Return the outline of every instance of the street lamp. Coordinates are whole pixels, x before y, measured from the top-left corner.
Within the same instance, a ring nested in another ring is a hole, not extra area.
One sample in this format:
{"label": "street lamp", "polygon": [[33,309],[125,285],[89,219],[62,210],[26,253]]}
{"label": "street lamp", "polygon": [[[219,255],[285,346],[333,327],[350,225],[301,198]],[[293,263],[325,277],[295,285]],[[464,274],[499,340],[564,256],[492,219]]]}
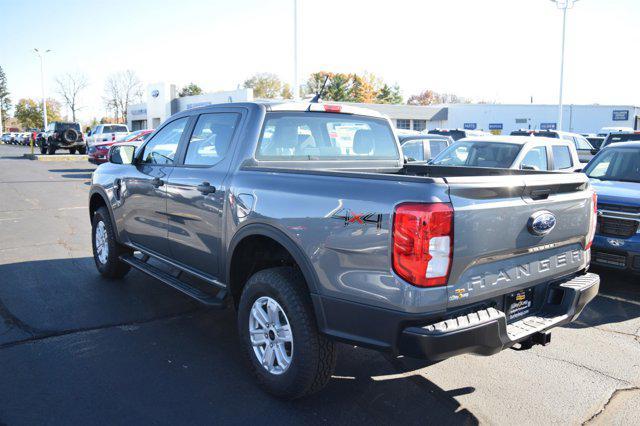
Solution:
{"label": "street lamp", "polygon": [[48,124],[47,119],[47,113],[46,100],[45,89],[44,66],[44,55],[52,50],[48,49],[42,53],[38,48],[34,48],[35,53],[37,54],[40,60],[41,76],[42,103],[43,111],[43,117],[44,129],[46,129]]}
{"label": "street lamp", "polygon": [[558,125],[558,130],[562,130],[563,112],[563,85],[564,63],[565,39],[566,21],[567,9],[571,9],[578,0],[549,0],[556,4],[557,8],[562,10],[563,12],[562,38],[561,51],[560,82],[559,95],[559,102]]}

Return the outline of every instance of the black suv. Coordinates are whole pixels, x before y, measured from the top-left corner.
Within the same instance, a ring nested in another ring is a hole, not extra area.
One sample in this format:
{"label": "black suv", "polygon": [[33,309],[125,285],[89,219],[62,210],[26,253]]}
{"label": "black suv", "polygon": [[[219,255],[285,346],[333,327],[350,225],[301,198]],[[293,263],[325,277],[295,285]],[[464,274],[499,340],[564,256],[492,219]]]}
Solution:
{"label": "black suv", "polygon": [[65,122],[51,122],[47,127],[40,140],[40,149],[42,154],[55,154],[56,150],[61,149],[67,149],[72,154],[78,153],[82,154],[86,154],[86,147],[79,123]]}

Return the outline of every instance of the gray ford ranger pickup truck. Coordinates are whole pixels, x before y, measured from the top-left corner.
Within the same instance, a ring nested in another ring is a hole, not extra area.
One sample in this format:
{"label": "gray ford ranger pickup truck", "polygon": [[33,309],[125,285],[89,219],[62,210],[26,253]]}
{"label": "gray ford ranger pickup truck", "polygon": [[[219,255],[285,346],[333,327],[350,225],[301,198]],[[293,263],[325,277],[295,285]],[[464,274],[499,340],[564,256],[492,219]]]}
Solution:
{"label": "gray ford ranger pickup truck", "polygon": [[167,119],[141,147],[122,145],[111,148],[110,161],[95,170],[90,191],[90,214],[94,257],[98,271],[107,278],[122,278],[132,266],[213,308],[231,304],[236,308],[238,330],[250,367],[264,390],[283,398],[297,398],[320,389],[330,380],[336,359],[335,340],[391,353],[437,361],[464,353],[490,355],[511,347],[521,349],[550,342],[549,329],[574,321],[598,290],[599,276],[587,272],[596,220],[596,199],[585,175],[535,171],[406,164],[389,120],[370,110],[320,103],[253,103],[213,105],[181,112]]}

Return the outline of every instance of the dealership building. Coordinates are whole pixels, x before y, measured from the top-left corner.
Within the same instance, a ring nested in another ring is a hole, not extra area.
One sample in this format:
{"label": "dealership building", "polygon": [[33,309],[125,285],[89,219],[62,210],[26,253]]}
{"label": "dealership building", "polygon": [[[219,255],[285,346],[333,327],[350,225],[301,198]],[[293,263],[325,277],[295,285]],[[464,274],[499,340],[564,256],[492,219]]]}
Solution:
{"label": "dealership building", "polygon": [[[558,105],[522,104],[449,104],[425,106],[386,104],[350,104],[375,110],[389,117],[396,128],[421,131],[438,128],[456,128],[474,130],[483,130],[497,134],[508,134],[512,131],[522,129],[558,129]],[[196,96],[178,97],[176,85],[164,83],[155,83],[147,86],[144,97],[146,102],[130,106],[128,110],[128,124],[130,129],[135,130],[149,128],[156,128],[171,115],[181,111],[211,104],[250,101],[254,100],[252,89],[241,89],[208,93]],[[563,109],[563,130],[578,133],[596,133],[603,127],[627,127],[640,130],[640,107],[628,105],[565,105]]]}

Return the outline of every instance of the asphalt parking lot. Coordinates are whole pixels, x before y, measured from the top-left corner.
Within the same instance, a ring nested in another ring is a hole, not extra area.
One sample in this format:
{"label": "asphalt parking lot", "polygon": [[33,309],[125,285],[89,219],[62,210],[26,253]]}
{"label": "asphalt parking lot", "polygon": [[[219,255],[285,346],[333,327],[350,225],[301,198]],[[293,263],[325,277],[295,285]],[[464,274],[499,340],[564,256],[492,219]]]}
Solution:
{"label": "asphalt parking lot", "polygon": [[321,423],[416,424],[570,424],[595,423],[640,424],[640,278],[602,272],[601,294],[589,305],[578,322],[553,332],[552,345],[519,352],[510,349],[492,357],[462,356],[432,365],[415,360],[395,359],[368,350],[341,345],[335,378],[322,393],[300,401],[282,402],[265,395],[256,386],[244,365],[236,336],[234,312],[209,310],[135,270],[122,282],[110,282],[97,275],[91,254],[87,193],[92,167],[88,162],[45,162],[22,159],[25,148],[0,144],[0,424],[131,424],[273,423],[284,424]]}

